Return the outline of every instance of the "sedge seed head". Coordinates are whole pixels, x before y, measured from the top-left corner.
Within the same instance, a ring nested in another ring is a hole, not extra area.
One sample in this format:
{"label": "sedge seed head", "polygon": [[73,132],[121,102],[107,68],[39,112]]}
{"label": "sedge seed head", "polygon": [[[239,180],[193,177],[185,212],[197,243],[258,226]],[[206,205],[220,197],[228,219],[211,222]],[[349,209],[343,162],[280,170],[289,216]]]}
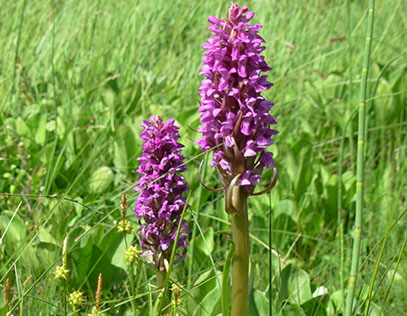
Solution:
{"label": "sedge seed head", "polygon": [[67,280],[68,275],[69,271],[66,267],[67,266],[63,265],[61,266],[57,266],[54,272],[54,279],[63,279]]}
{"label": "sedge seed head", "polygon": [[129,234],[131,233],[133,228],[132,224],[129,220],[125,219],[123,219],[119,221],[117,225],[117,231],[120,233]]}
{"label": "sedge seed head", "polygon": [[82,304],[83,302],[83,293],[80,291],[79,290],[72,292],[69,296],[69,303],[74,306],[78,306]]}
{"label": "sedge seed head", "polygon": [[125,262],[129,263],[127,264],[132,264],[136,261],[138,257],[140,252],[136,246],[130,246],[129,249],[128,247],[124,253],[124,256]]}

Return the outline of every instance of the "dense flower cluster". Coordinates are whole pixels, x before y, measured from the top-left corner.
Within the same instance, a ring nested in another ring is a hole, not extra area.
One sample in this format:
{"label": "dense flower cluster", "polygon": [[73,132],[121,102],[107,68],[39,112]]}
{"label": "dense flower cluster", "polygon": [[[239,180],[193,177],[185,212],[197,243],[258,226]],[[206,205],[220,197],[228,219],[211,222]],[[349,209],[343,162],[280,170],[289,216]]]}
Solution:
{"label": "dense flower cluster", "polygon": [[254,12],[248,12],[247,7],[240,8],[236,3],[232,3],[226,20],[213,17],[208,19],[211,24],[208,29],[214,35],[202,46],[205,50],[203,60],[204,64],[201,68],[201,73],[206,77],[203,81],[200,89],[201,103],[199,110],[201,114],[200,120],[202,124],[199,130],[202,134],[202,138],[196,143],[205,151],[214,148],[212,167],[217,166],[224,183],[228,183],[237,175],[241,174],[239,184],[252,191],[260,179],[264,167],[270,168],[274,166],[273,154],[265,151],[273,142],[272,136],[278,132],[269,127],[277,122],[269,113],[273,103],[263,98],[260,93],[272,86],[265,75],[260,74],[271,69],[260,54],[265,48],[262,44],[265,40],[256,34],[262,26],[258,24],[252,25],[248,23],[254,16]]}
{"label": "dense flower cluster", "polygon": [[[142,156],[138,158],[140,165],[137,171],[142,175],[135,190],[140,192],[136,200],[135,212],[140,221],[141,229],[140,233],[142,246],[150,249],[142,254],[147,257],[151,256],[153,264],[161,270],[165,269],[165,260],[169,259],[176,236],[178,226],[182,212],[185,206],[186,200],[183,194],[188,188],[183,177],[177,174],[185,170],[184,157],[180,154],[183,147],[178,141],[179,137],[178,127],[174,125],[174,118],[164,122],[159,116],[151,116],[149,121],[145,121],[141,124],[144,129],[141,133],[141,138],[144,143]],[[177,247],[182,249],[181,253],[177,252],[177,261],[181,260],[185,255],[187,243],[187,227],[183,222]]]}

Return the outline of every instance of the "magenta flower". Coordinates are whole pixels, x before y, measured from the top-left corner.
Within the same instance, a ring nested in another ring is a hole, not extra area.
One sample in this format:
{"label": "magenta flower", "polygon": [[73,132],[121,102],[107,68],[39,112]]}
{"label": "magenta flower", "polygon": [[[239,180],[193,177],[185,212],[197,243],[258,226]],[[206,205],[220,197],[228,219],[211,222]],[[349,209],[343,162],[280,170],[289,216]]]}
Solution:
{"label": "magenta flower", "polygon": [[202,46],[205,50],[200,74],[205,76],[200,89],[201,103],[199,110],[201,113],[200,120],[202,124],[199,129],[203,136],[197,143],[204,151],[213,149],[213,161],[211,165],[217,167],[223,183],[226,188],[236,176],[240,175],[237,184],[244,187],[249,193],[253,193],[254,188],[260,180],[264,167],[274,168],[273,154],[265,151],[274,141],[272,136],[278,132],[269,126],[276,124],[275,118],[268,113],[274,104],[260,95],[262,91],[269,89],[272,85],[262,73],[271,70],[260,53],[266,48],[262,44],[265,40],[257,34],[262,25],[258,24],[252,25],[248,23],[254,17],[254,12],[249,12],[247,7],[240,8],[236,3],[232,3],[226,20],[213,17],[208,19],[211,24],[208,28],[213,36]]}
{"label": "magenta flower", "polygon": [[[183,146],[177,142],[179,137],[178,127],[174,125],[174,118],[164,122],[159,116],[151,116],[149,121],[145,121],[140,125],[145,128],[141,133],[141,138],[144,142],[142,156],[138,158],[140,165],[137,171],[142,176],[134,190],[140,192],[136,200],[135,212],[140,221],[141,246],[149,249],[142,254],[147,257],[152,256],[152,262],[161,272],[165,270],[164,259],[169,260],[176,237],[177,230],[182,211],[185,207],[186,199],[183,194],[188,188],[183,177],[179,174],[185,170],[184,158],[181,153]],[[177,247],[183,249],[181,253],[177,252],[177,263],[185,257],[187,243],[187,227],[183,222]]]}

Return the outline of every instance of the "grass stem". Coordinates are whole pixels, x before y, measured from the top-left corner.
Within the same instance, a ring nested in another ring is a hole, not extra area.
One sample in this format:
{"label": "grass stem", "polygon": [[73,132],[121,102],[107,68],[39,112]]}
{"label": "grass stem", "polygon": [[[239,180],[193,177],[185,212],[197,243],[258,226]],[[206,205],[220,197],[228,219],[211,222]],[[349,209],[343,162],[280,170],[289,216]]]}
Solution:
{"label": "grass stem", "polygon": [[364,184],[363,180],[364,176],[364,160],[365,124],[366,108],[367,83],[370,60],[370,55],[373,30],[374,16],[375,0],[371,0],[368,12],[368,22],[367,33],[365,41],[365,47],[362,72],[362,79],[360,91],[359,116],[358,131],[357,156],[357,162],[356,203],[356,210],[354,232],[354,240],[352,254],[351,272],[348,287],[345,312],[345,316],[351,316],[352,314],[356,283],[357,275],[359,267],[360,248],[362,227],[363,204]]}

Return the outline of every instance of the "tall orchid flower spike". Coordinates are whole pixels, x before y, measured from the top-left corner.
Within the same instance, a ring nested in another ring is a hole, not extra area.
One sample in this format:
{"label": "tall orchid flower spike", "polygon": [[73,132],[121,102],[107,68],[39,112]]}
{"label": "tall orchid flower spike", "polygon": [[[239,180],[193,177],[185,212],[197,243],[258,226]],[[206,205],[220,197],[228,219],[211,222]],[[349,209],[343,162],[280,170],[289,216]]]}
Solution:
{"label": "tall orchid flower spike", "polygon": [[[225,197],[225,210],[232,215],[232,234],[235,247],[232,274],[232,316],[247,315],[248,289],[249,237],[248,229],[247,200],[248,196],[262,194],[272,189],[276,183],[277,175],[272,153],[265,150],[274,142],[272,136],[279,133],[270,126],[277,124],[273,116],[268,113],[274,104],[262,97],[261,92],[269,89],[272,85],[262,73],[271,70],[261,53],[264,49],[264,39],[258,35],[261,24],[250,25],[249,21],[253,18],[254,14],[245,7],[240,8],[236,3],[232,3],[225,20],[209,16],[210,27],[208,28],[213,36],[202,46],[205,50],[200,74],[205,76],[199,91],[201,97],[200,116],[202,138],[197,143],[203,151],[213,150],[213,160],[210,167],[216,167],[222,184],[221,188],[212,190],[216,191],[223,190]],[[273,179],[265,189],[258,192],[254,191],[262,176],[264,168],[273,168]]]}
{"label": "tall orchid flower spike", "polygon": [[188,188],[181,173],[186,169],[181,151],[183,147],[178,141],[179,137],[178,127],[174,125],[174,118],[164,122],[159,116],[151,116],[149,121],[145,121],[141,124],[144,129],[141,133],[141,138],[144,143],[142,156],[138,158],[140,165],[137,171],[141,176],[138,183],[134,190],[140,192],[136,200],[135,213],[139,220],[141,228],[140,234],[142,247],[147,248],[141,255],[146,257],[161,273],[156,276],[161,280],[166,271],[173,247],[176,247],[181,250],[176,252],[176,262],[180,261],[185,257],[187,246],[187,227],[184,221],[181,225],[181,231],[177,245],[174,245],[182,212],[186,207],[186,199],[183,194]]}

